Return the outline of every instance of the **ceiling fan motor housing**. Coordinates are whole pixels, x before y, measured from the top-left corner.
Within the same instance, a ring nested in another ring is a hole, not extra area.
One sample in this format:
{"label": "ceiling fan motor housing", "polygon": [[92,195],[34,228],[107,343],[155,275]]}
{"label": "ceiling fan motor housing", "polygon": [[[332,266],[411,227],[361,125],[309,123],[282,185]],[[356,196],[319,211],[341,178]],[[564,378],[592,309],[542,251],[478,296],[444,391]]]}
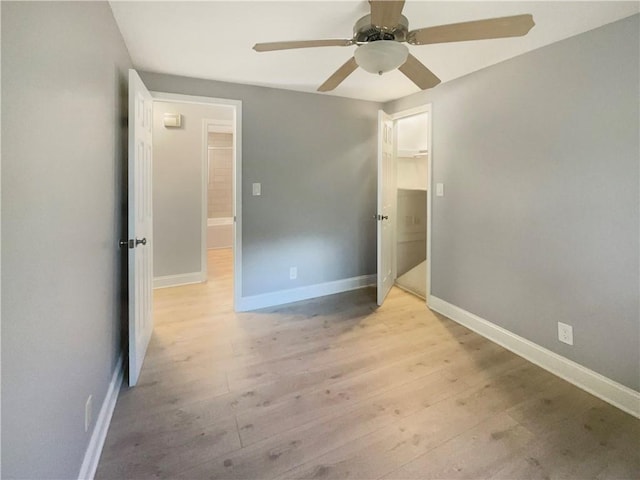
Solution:
{"label": "ceiling fan motor housing", "polygon": [[372,24],[371,19],[371,15],[366,15],[359,19],[354,26],[353,34],[353,41],[358,44],[362,44],[382,40],[390,40],[400,42],[406,42],[409,30],[408,27],[409,23],[407,18],[401,14],[398,25],[392,28],[381,28]]}

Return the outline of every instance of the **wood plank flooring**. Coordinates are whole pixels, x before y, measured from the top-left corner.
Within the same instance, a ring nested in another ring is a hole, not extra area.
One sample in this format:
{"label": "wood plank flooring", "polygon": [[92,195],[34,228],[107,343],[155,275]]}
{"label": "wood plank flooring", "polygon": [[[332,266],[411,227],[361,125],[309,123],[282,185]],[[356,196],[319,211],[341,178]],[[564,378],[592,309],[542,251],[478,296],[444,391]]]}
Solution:
{"label": "wood plank flooring", "polygon": [[375,306],[375,291],[366,289],[249,313],[232,312],[232,260],[230,250],[210,250],[208,283],[154,291],[155,329],[137,388],[122,387],[97,473],[96,479],[136,479],[159,478],[194,479],[393,479],[466,478],[471,479],[640,478],[640,421],[571,385],[451,321],[428,310],[423,301],[394,287],[383,307]]}

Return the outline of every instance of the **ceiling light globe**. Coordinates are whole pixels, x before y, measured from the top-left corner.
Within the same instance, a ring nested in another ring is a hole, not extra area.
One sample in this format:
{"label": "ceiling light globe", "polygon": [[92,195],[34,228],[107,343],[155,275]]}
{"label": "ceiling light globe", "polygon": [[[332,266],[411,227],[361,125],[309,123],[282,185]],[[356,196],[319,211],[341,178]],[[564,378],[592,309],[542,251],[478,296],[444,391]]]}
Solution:
{"label": "ceiling light globe", "polygon": [[359,46],[356,50],[354,56],[357,64],[367,72],[381,74],[393,70],[397,68],[406,62],[409,52],[407,46],[394,40],[379,40]]}

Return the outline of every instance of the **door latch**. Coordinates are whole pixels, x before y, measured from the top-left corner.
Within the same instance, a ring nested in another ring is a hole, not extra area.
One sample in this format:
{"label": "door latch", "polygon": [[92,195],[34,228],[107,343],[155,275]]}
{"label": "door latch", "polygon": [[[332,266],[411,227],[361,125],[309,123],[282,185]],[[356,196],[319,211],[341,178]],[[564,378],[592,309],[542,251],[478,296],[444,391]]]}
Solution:
{"label": "door latch", "polygon": [[141,239],[133,239],[127,240],[129,241],[123,240],[119,241],[119,245],[122,249],[122,247],[127,247],[130,249],[132,249],[136,247],[141,244],[142,245],[147,245],[147,241],[146,237]]}

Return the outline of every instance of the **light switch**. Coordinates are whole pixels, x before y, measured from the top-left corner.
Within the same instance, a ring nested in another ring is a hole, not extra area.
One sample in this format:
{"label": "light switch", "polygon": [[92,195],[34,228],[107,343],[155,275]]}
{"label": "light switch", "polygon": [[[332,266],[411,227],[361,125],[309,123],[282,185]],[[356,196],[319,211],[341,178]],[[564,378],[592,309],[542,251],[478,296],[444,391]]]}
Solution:
{"label": "light switch", "polygon": [[436,196],[441,197],[445,196],[444,195],[444,184],[442,183],[436,183]]}
{"label": "light switch", "polygon": [[260,196],[261,194],[261,184],[259,183],[253,183],[252,186],[252,195],[255,196]]}

